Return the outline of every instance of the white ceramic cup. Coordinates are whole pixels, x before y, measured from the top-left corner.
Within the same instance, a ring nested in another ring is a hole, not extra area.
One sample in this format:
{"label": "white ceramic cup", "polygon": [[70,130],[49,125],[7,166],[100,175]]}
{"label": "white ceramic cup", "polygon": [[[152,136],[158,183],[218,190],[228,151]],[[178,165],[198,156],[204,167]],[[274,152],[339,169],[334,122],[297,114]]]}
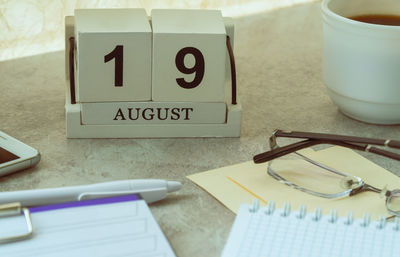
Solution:
{"label": "white ceramic cup", "polygon": [[364,23],[352,20],[346,17],[370,14],[385,14],[400,15],[400,0],[324,0],[322,4],[323,26],[323,80],[328,89],[329,94],[332,100],[344,114],[361,121],[379,124],[400,124],[400,26],[390,26]]}

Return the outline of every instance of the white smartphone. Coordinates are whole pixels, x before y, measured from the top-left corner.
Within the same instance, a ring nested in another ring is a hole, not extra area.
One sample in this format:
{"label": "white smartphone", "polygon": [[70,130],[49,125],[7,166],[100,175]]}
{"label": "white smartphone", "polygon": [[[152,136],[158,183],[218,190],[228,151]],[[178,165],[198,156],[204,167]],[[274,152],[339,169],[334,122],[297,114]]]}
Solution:
{"label": "white smartphone", "polygon": [[40,153],[35,149],[8,135],[0,131],[0,176],[4,175],[31,167],[35,166],[40,160]]}

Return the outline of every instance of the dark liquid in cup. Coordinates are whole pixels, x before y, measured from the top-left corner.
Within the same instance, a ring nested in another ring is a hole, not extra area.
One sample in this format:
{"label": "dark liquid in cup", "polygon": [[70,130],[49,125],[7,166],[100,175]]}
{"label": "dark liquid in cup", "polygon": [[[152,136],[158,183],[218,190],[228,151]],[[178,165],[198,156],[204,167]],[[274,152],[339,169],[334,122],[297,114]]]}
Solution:
{"label": "dark liquid in cup", "polygon": [[349,19],[372,24],[386,25],[395,26],[400,26],[400,16],[398,15],[385,15],[375,14],[377,15],[371,14],[373,15],[361,15],[349,17]]}

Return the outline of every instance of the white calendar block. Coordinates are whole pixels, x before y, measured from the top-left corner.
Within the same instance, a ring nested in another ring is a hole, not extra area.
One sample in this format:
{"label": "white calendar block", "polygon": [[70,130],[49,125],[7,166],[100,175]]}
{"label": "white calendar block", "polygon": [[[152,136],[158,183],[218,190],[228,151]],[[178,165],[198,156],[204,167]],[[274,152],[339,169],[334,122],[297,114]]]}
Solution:
{"label": "white calendar block", "polygon": [[82,124],[93,125],[101,125],[154,124],[221,124],[226,122],[226,110],[227,108],[225,103],[178,102],[117,102],[113,103],[110,102],[106,103],[82,103]]}
{"label": "white calendar block", "polygon": [[166,10],[156,9],[152,11],[153,47],[152,97],[154,101],[181,101],[204,102],[224,102],[225,67],[226,55],[226,34],[224,22],[220,11],[214,10]]}
{"label": "white calendar block", "polygon": [[[193,101],[180,100],[182,95],[179,90],[172,100],[162,101],[149,101],[149,96],[144,100],[135,99],[136,95],[125,92],[121,95],[127,94],[124,100],[117,99],[115,91],[100,93],[101,99],[97,94],[104,89],[92,85],[92,89],[86,92],[87,102],[77,98],[76,94],[82,93],[79,89],[77,72],[81,75],[86,72],[78,62],[93,55],[79,49],[80,45],[78,29],[76,25],[77,17],[67,16],[65,20],[66,58],[66,82],[68,86],[66,93],[66,132],[68,138],[120,138],[201,137],[240,137],[242,108],[239,99],[236,105],[233,100],[233,85],[231,78],[231,65],[225,44],[225,34],[219,50],[214,51],[211,57],[212,72],[222,66],[225,71],[214,73],[224,79],[226,91],[224,100],[223,84],[221,92],[217,90],[218,87],[211,89],[212,93],[208,92],[197,91]],[[194,58],[193,49],[187,53],[183,55],[184,63],[174,79],[181,78],[190,83],[194,80],[199,67]],[[198,33],[213,39],[218,38],[212,33],[199,32],[201,26],[213,30],[216,23],[211,16],[196,25],[186,23],[195,29],[194,38]],[[234,30],[232,19],[225,17],[224,22],[226,31],[233,46]],[[121,25],[110,26],[112,22],[100,26],[104,28],[98,33],[92,32],[93,34],[112,33],[113,29],[120,31]],[[203,77],[209,78],[209,57],[207,53],[204,59],[204,71],[199,84],[204,85]],[[96,80],[99,85],[108,78],[97,79],[97,77],[108,71],[95,72],[88,70],[93,73],[85,79],[91,81]],[[135,74],[134,78],[139,78],[151,71],[144,59],[140,65],[146,67],[140,75]],[[200,51],[204,51],[201,47],[208,44],[203,42],[200,38],[195,38],[190,42],[199,44],[191,47],[198,47]],[[114,53],[107,62],[98,61],[97,65],[102,62],[114,68],[115,59],[118,55]],[[215,56],[223,52],[226,59],[222,64],[216,64]],[[182,28],[183,34],[178,43],[182,43],[185,36],[190,34],[190,28]],[[166,67],[157,67],[168,75],[171,64]],[[114,69],[110,74],[103,77],[111,76],[112,80],[115,84]],[[189,15],[191,19],[199,21],[195,13]],[[208,79],[214,85],[218,85],[217,79]],[[90,51],[97,46],[94,44],[86,49]],[[146,87],[151,93],[151,86],[149,82]],[[126,58],[124,54],[124,69],[126,66]],[[184,23],[180,22],[176,25],[182,27]],[[122,17],[119,11],[117,20]],[[97,26],[97,21],[90,26]],[[115,47],[107,52],[113,52]],[[152,46],[151,40],[147,45]],[[125,80],[126,68],[123,75]],[[99,20],[92,17],[92,21]],[[175,58],[172,65],[176,65]],[[129,36],[130,32],[122,37]],[[136,21],[134,25],[140,25]],[[213,48],[218,47],[214,43]],[[90,86],[92,82],[85,84]],[[208,99],[202,102],[202,98]],[[140,56],[140,52],[135,55]],[[111,21],[114,19],[105,19]],[[157,74],[154,70],[153,74]]]}
{"label": "white calendar block", "polygon": [[144,9],[81,9],[75,11],[75,38],[77,50],[77,61],[76,65],[77,85],[77,100],[80,102],[133,101],[142,101],[151,100],[151,50],[152,34],[150,24]]}

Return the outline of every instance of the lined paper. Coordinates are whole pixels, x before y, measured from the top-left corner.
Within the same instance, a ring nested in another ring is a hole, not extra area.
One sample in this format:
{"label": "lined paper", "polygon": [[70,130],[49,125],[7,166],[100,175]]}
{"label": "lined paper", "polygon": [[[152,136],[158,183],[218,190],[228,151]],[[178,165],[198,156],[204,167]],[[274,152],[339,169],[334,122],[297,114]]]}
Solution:
{"label": "lined paper", "polygon": [[[34,229],[34,236],[30,239],[0,245],[0,256],[15,257],[46,257],[86,257],[90,256],[103,257],[126,257],[130,256],[145,257],[155,256],[171,257],[175,256],[164,235],[152,215],[144,200],[137,200],[133,201],[127,201],[70,207],[54,208],[39,210],[32,209],[32,221]],[[6,234],[22,232],[24,228],[24,220],[23,216],[0,218],[0,237]]]}

